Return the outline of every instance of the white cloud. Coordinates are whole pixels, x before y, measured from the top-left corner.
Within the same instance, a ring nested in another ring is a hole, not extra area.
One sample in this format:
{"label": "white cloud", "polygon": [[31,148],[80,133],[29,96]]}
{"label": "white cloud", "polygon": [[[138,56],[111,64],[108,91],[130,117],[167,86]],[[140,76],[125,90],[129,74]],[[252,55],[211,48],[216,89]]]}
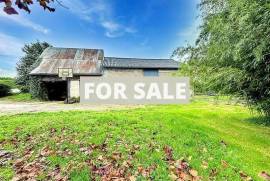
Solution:
{"label": "white cloud", "polygon": [[11,36],[8,35],[0,32],[0,55],[11,56],[18,56],[22,54],[21,48],[23,47],[23,43],[15,37]]}
{"label": "white cloud", "polygon": [[134,28],[130,27],[125,27],[125,32],[130,33],[136,33],[138,31]]}
{"label": "white cloud", "polygon": [[106,10],[108,10],[107,4],[103,2],[100,0],[93,0],[87,4],[80,0],[72,1],[74,0],[64,0],[63,3],[64,5],[68,7],[71,12],[82,19],[90,22],[94,21],[93,15],[94,17],[95,13],[97,15],[101,14],[106,13]]}
{"label": "white cloud", "polygon": [[113,38],[121,36],[126,33],[135,33],[136,31],[135,29],[130,27],[126,27],[117,23],[116,23],[112,21],[103,21],[105,22],[101,22],[101,24],[106,30],[105,35],[110,38]]}
{"label": "white cloud", "polygon": [[70,7],[70,11],[77,16],[82,19],[86,21],[99,24],[100,26],[104,28],[105,32],[104,35],[110,38],[114,38],[122,36],[127,33],[131,34],[132,33],[136,33],[136,29],[132,27],[125,25],[122,24],[116,21],[113,17],[113,12],[112,7],[108,3],[103,0],[93,0],[87,4],[80,0],[72,1],[74,0],[64,0],[63,3],[64,4],[68,7]]}
{"label": "white cloud", "polygon": [[113,22],[105,21],[106,22],[102,22],[102,26],[110,31],[117,31],[119,29],[119,25]]}
{"label": "white cloud", "polygon": [[27,27],[39,32],[46,34],[49,32],[49,29],[46,28],[39,24],[35,23],[23,16],[19,14],[20,15],[7,15],[5,12],[1,11],[0,12],[0,18],[5,19],[12,21],[17,24],[21,26]]}

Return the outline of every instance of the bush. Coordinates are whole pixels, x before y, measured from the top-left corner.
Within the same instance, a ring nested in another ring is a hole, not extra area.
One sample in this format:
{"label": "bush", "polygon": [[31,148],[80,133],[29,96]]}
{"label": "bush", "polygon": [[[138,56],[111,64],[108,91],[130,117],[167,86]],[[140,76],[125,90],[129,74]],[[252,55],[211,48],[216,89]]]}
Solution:
{"label": "bush", "polygon": [[33,98],[41,100],[48,100],[48,93],[46,88],[45,87],[43,82],[42,82],[40,77],[38,76],[32,76],[31,78],[30,76],[29,85],[29,91],[32,97]]}
{"label": "bush", "polygon": [[29,87],[27,86],[21,86],[20,89],[22,93],[28,93],[29,91]]}
{"label": "bush", "polygon": [[10,88],[11,90],[10,86],[4,84],[0,84],[0,97],[4,97],[9,95],[10,93]]}

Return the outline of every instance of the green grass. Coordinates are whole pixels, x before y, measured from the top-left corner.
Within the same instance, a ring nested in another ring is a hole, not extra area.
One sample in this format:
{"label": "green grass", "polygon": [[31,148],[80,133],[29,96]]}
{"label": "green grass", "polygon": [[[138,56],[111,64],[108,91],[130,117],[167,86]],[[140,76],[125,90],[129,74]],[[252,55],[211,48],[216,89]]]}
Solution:
{"label": "green grass", "polygon": [[26,102],[37,101],[37,99],[33,99],[31,96],[31,94],[27,93],[21,93],[17,94],[13,94],[5,97],[0,98],[0,101],[5,101],[20,102]]}
{"label": "green grass", "polygon": [[[262,171],[270,172],[270,127],[259,123],[259,118],[249,112],[245,107],[238,105],[229,105],[222,103],[217,104],[213,101],[208,102],[200,100],[187,105],[175,106],[149,106],[140,109],[98,112],[70,112],[48,113],[26,114],[0,117],[0,141],[4,149],[12,151],[20,158],[26,150],[30,148],[34,151],[27,162],[37,159],[41,149],[48,145],[52,152],[46,158],[46,168],[37,178],[46,180],[46,175],[56,167],[60,167],[62,175],[66,175],[72,180],[88,180],[96,175],[90,171],[89,162],[98,166],[102,165],[111,160],[112,153],[119,152],[123,155],[115,161],[120,165],[130,158],[132,165],[128,169],[128,173],[136,175],[138,181],[150,179],[135,173],[140,165],[145,168],[156,164],[156,168],[151,174],[151,178],[155,180],[170,180],[169,176],[168,163],[164,160],[165,156],[163,147],[167,145],[173,149],[173,156],[176,160],[185,158],[191,167],[196,170],[203,180],[209,180],[211,175],[213,180],[241,180],[239,172],[243,172],[255,180],[260,180],[258,174]],[[10,180],[15,173],[12,167],[13,160],[10,165],[0,167],[0,180]],[[91,145],[101,145],[105,143],[106,151],[99,149],[93,149],[90,155],[85,155],[79,148]],[[207,168],[202,167],[203,162],[208,164]],[[131,159],[130,150],[135,151]],[[221,164],[225,161],[228,165]],[[212,174],[215,169],[217,174]],[[134,147],[138,148],[136,152]]]}
{"label": "green grass", "polygon": [[[8,101],[19,102],[23,102],[38,101],[34,99],[33,99],[29,93],[20,93],[18,94],[12,94],[8,96],[2,97],[1,96],[0,101]],[[0,77],[0,84],[3,84],[9,86],[11,89],[20,88],[20,86],[16,85],[15,80],[14,78],[4,77]]]}
{"label": "green grass", "polygon": [[14,78],[4,77],[0,77],[0,84],[3,84],[8,86],[12,88],[13,90],[13,88],[17,88],[18,87],[15,82],[15,79]]}

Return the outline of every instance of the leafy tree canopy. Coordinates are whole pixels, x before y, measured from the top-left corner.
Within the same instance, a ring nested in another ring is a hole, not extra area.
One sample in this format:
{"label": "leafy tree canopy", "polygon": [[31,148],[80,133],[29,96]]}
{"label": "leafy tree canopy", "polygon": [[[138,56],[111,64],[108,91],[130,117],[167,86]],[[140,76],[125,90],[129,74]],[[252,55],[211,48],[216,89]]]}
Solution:
{"label": "leafy tree canopy", "polygon": [[[14,7],[17,6],[18,8],[27,12],[30,13],[31,11],[29,7],[29,6],[33,4],[33,0],[0,0],[0,3],[4,3],[5,5],[4,9],[2,10],[8,14],[18,14],[18,13]],[[37,3],[45,10],[47,9],[48,11],[53,12],[56,10],[48,5],[52,3],[52,2],[57,1],[59,4],[60,2],[56,0],[37,0]]]}
{"label": "leafy tree canopy", "polygon": [[38,58],[45,49],[51,45],[46,42],[40,42],[38,41],[33,43],[27,44],[22,48],[22,50],[25,54],[19,61],[17,64],[17,74],[16,83],[21,86],[23,86],[24,91],[28,92],[30,89],[30,82],[31,76],[28,74],[38,65],[39,61]]}
{"label": "leafy tree canopy", "polygon": [[202,22],[201,31],[195,46],[181,47],[176,50],[174,54],[184,61],[182,73],[190,75],[193,79],[193,83],[201,88],[203,87],[206,91],[213,90],[220,93],[232,94],[240,96],[246,99],[249,104],[254,106],[259,110],[270,116],[270,0],[202,0],[200,6],[203,23]]}

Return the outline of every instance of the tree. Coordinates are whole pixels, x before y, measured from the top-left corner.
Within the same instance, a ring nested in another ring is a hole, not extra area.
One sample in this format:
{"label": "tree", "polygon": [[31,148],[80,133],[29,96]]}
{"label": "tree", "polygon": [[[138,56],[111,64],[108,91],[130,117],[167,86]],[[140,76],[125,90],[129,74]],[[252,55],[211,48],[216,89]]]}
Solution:
{"label": "tree", "polygon": [[[31,12],[29,5],[31,5],[33,4],[33,0],[0,0],[0,3],[4,3],[5,5],[4,9],[2,10],[8,14],[18,14],[18,13],[15,9],[13,4],[15,1],[15,6],[19,7],[18,8],[23,10],[29,13]],[[48,11],[53,12],[55,11],[55,9],[47,5],[55,1],[59,3],[59,4],[63,6],[60,1],[54,0],[37,0],[37,1],[41,7],[43,7],[45,11],[47,9]]]}
{"label": "tree", "polygon": [[183,52],[185,52],[188,58],[183,64],[190,66],[188,71],[192,76],[196,72],[205,72],[199,75],[202,80],[206,79],[205,83],[207,87],[215,91],[240,96],[246,100],[249,104],[266,114],[268,116],[270,116],[270,30],[270,2],[266,0],[202,0],[200,6],[202,14],[203,23],[201,27],[200,35],[195,46],[191,47],[180,48],[175,51],[175,55],[179,55],[180,58],[183,57]]}
{"label": "tree", "polygon": [[42,42],[36,41],[38,42],[27,44],[22,48],[22,51],[26,54],[20,60],[17,64],[17,74],[16,83],[21,86],[23,87],[23,91],[28,92],[30,91],[31,76],[28,74],[38,65],[39,61],[38,58],[45,49],[51,45],[46,42]]}

